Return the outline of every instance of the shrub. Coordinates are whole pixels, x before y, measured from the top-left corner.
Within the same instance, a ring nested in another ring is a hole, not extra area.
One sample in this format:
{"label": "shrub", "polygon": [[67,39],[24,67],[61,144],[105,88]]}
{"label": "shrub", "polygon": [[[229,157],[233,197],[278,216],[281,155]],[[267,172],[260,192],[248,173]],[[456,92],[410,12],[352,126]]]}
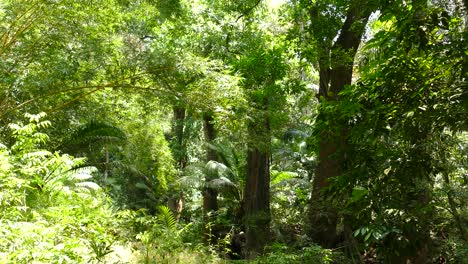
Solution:
{"label": "shrub", "polygon": [[48,136],[38,131],[50,125],[49,121],[41,121],[44,114],[28,115],[29,124],[24,125],[20,123],[10,125],[15,143],[10,147],[1,144],[0,151],[0,220],[0,263],[87,263],[102,260],[105,255],[109,254],[114,240],[111,227],[113,213],[109,200],[97,184],[91,181],[95,170],[91,167],[81,167],[84,163],[84,159],[76,159],[68,155],[50,152],[43,147],[47,142]]}

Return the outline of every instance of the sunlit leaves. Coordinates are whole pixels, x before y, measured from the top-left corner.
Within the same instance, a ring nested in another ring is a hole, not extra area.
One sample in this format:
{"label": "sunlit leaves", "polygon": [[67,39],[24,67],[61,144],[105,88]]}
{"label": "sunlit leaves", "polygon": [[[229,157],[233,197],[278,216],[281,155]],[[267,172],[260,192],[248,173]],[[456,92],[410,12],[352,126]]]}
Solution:
{"label": "sunlit leaves", "polygon": [[[94,239],[93,235],[112,243],[105,229],[98,226],[105,225],[112,213],[105,196],[98,185],[91,181],[96,170],[92,167],[75,168],[83,165],[85,159],[76,159],[70,156],[50,152],[42,148],[43,141],[37,142],[31,139],[39,138],[40,129],[44,128],[40,123],[51,124],[42,120],[43,114],[28,116],[32,122],[26,125],[12,125],[14,136],[16,142],[11,149],[7,148],[0,150],[0,213],[2,220],[0,224],[2,232],[0,261],[20,263],[41,262],[65,262],[72,263],[89,262],[92,256],[93,248],[89,247],[87,241]],[[99,219],[99,224],[91,228],[89,223],[94,222],[98,223],[95,219]]]}
{"label": "sunlit leaves", "polygon": [[350,137],[350,155],[347,172],[334,183],[347,189],[348,202],[345,211],[354,215],[358,227],[355,234],[367,244],[376,246],[386,257],[393,254],[410,255],[421,244],[427,243],[429,230],[436,233],[435,221],[453,221],[438,215],[443,213],[435,208],[447,202],[431,198],[434,193],[434,187],[440,184],[440,174],[447,175],[447,162],[444,157],[453,146],[454,132],[466,129],[464,100],[460,88],[466,82],[463,70],[458,66],[465,60],[459,49],[460,43],[465,42],[463,34],[455,24],[447,25],[449,14],[436,5],[422,8],[395,7],[385,10],[376,24],[378,31],[364,48],[360,77],[355,86],[348,87],[341,94],[346,100],[331,110],[350,113],[352,127],[349,131]]}

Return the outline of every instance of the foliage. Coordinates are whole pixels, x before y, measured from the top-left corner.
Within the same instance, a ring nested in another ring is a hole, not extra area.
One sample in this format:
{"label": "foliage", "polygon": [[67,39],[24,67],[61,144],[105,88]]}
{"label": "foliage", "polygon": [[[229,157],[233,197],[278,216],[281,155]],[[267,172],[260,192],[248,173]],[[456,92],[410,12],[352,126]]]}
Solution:
{"label": "foliage", "polygon": [[[239,232],[240,228],[242,224],[243,210],[242,206],[244,197],[243,194],[243,188],[245,183],[244,164],[241,153],[232,146],[227,143],[207,143],[207,147],[216,152],[219,161],[209,161],[205,163],[193,164],[187,167],[184,172],[184,176],[179,179],[182,187],[186,192],[194,189],[201,192],[204,187],[212,188],[218,192],[218,200],[219,210],[210,216],[211,221],[207,223],[200,223],[200,232],[204,225],[210,229],[216,228],[216,231],[220,231],[224,237],[218,242],[226,242],[224,245],[218,245],[222,252],[228,250],[226,246],[228,237],[232,235],[232,232]],[[199,202],[194,204],[192,208],[188,208],[189,212],[192,216],[196,216],[197,212],[201,211],[201,203]]]}
{"label": "foliage", "polygon": [[[36,111],[55,110],[60,109],[88,94],[103,88],[103,77],[113,66],[111,62],[115,53],[115,48],[119,42],[112,33],[116,29],[120,16],[108,14],[118,14],[114,1],[110,0],[96,1],[30,1],[14,0],[2,2],[0,20],[0,29],[3,45],[0,52],[2,73],[1,89],[2,105],[1,117],[4,125],[14,117],[21,118],[22,111]],[[85,20],[87,23],[78,23]]]}
{"label": "foliage", "polygon": [[25,125],[20,123],[10,125],[15,142],[10,148],[4,146],[1,151],[1,195],[1,202],[0,213],[2,217],[1,226],[2,231],[1,250],[1,262],[29,263],[34,262],[63,263],[78,263],[89,262],[94,259],[100,259],[110,252],[110,247],[113,243],[112,228],[112,210],[110,202],[99,186],[91,181],[95,169],[91,167],[76,168],[84,164],[84,159],[76,159],[70,156],[50,152],[40,147],[47,142],[47,135],[39,131],[45,127],[50,126],[50,122],[41,120],[44,114],[37,115],[27,115],[30,123]]}
{"label": "foliage", "polygon": [[136,236],[136,239],[142,243],[138,245],[139,251],[135,256],[138,263],[213,263],[217,262],[217,257],[209,254],[203,247],[194,248],[189,244],[183,242],[183,236],[186,231],[191,228],[192,224],[181,226],[177,223],[174,215],[167,206],[160,206],[158,215],[155,217],[145,214],[143,210],[136,214],[133,211],[130,216],[125,216],[124,218],[128,225],[136,231],[141,230]]}
{"label": "foliage", "polygon": [[[359,261],[369,263],[463,263],[467,257],[467,139],[468,73],[467,1],[390,1],[296,0],[292,1],[124,0],[3,0],[0,7],[0,263],[226,263],[245,256],[255,245],[246,243],[246,234],[264,228],[265,237],[256,242],[269,244],[264,254],[248,263],[347,263]],[[324,241],[305,232],[309,226],[304,218],[308,209],[328,221],[336,233],[333,249],[316,246]],[[360,45],[345,51],[341,32],[366,29]],[[321,165],[327,158],[339,173],[321,182]],[[206,189],[218,207],[207,216],[201,210]],[[262,194],[264,198],[258,219],[249,215]],[[203,135],[205,117],[211,117],[212,135]],[[46,114],[26,115],[27,123],[20,122],[25,112],[46,112],[53,124],[43,119]],[[265,161],[263,173],[252,173],[259,169],[259,160]],[[324,204],[313,208],[313,202],[322,199]],[[321,151],[329,147],[331,154]]]}
{"label": "foliage", "polygon": [[[362,242],[362,248],[374,247],[383,261],[389,262],[410,259],[421,252],[434,262],[436,258],[451,259],[450,254],[438,252],[439,243],[443,238],[429,233],[448,234],[443,223],[462,222],[461,217],[448,217],[440,208],[446,206],[448,200],[452,200],[450,210],[457,216],[459,210],[465,210],[462,205],[453,202],[453,197],[435,198],[436,186],[442,184],[442,175],[451,174],[446,158],[455,147],[458,131],[466,129],[462,116],[466,110],[463,103],[467,95],[462,91],[466,81],[466,73],[463,73],[464,55],[460,53],[458,46],[464,42],[456,13],[451,17],[438,6],[420,6],[421,9],[400,6],[384,12],[378,20],[387,26],[380,29],[368,43],[364,50],[369,55],[367,65],[362,67],[361,78],[356,85],[348,87],[341,95],[346,99],[339,104],[329,104],[325,106],[330,112],[337,113],[342,124],[349,125],[350,143],[346,174],[333,179],[334,186],[327,195],[337,201],[344,198],[347,202],[342,208],[344,216],[355,230],[354,235]],[[460,233],[452,233],[449,237],[463,237],[465,227],[460,227]],[[464,167],[460,159],[455,167]],[[446,176],[445,185],[452,181]]]}
{"label": "foliage", "polygon": [[332,250],[326,249],[321,248],[320,246],[314,245],[309,246],[299,249],[290,248],[283,244],[276,243],[270,246],[268,253],[252,262],[260,264],[263,263],[272,263],[276,264],[285,263],[318,263],[322,264],[341,263],[348,263],[349,260],[345,258],[339,253]]}

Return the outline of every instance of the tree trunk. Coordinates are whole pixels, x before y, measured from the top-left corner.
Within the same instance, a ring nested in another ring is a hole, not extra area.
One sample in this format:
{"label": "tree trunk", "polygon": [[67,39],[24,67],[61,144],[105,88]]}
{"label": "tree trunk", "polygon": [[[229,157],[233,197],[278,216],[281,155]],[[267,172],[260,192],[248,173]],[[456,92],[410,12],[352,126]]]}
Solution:
{"label": "tree trunk", "polygon": [[[345,154],[347,138],[345,124],[339,124],[339,114],[333,115],[320,111],[319,113],[318,120],[328,123],[328,127],[324,129],[319,134],[319,145],[318,162],[313,183],[313,191],[310,202],[309,213],[310,226],[309,229],[309,234],[312,239],[325,247],[332,247],[336,245],[338,236],[336,229],[338,218],[336,210],[326,199],[323,195],[323,189],[328,186],[330,178],[341,175],[346,156]],[[320,84],[319,89],[320,101],[332,103],[339,100],[339,93],[343,90],[345,86],[351,84],[354,59],[363,34],[365,30],[365,26],[372,10],[368,9],[364,6],[355,5],[351,5],[348,10],[346,19],[340,31],[338,38],[333,46],[330,50],[330,56],[322,56],[319,67]],[[311,15],[317,15],[317,10],[311,10]],[[347,53],[347,58],[343,58],[343,53]]]}
{"label": "tree trunk", "polygon": [[[173,119],[172,130],[173,136],[171,142],[171,149],[174,155],[178,168],[178,169],[182,170],[186,167],[187,163],[187,159],[185,141],[185,134],[186,108],[178,106],[173,106]],[[168,206],[172,211],[176,217],[177,220],[179,220],[181,213],[183,209],[183,196],[182,191],[178,190],[168,199]]]}
{"label": "tree trunk", "polygon": [[[255,146],[251,146],[248,151],[247,155],[247,177],[245,187],[245,201],[246,235],[246,258],[251,259],[255,258],[258,254],[262,253],[266,244],[270,239],[270,222],[271,218],[270,213],[270,168],[269,151],[265,148]],[[262,134],[269,138],[269,125],[267,120],[262,127],[251,128],[250,135],[256,135],[253,133],[258,133],[257,129],[262,129]]]}
{"label": "tree trunk", "polygon": [[186,109],[182,107],[175,106],[173,109],[173,126],[172,131],[173,129],[174,138],[172,144],[172,150],[175,154],[175,158],[180,169],[185,168],[187,163],[186,150],[184,141],[185,127]]}
{"label": "tree trunk", "polygon": [[[213,216],[209,214],[218,211],[218,200],[217,202],[218,193],[217,191],[206,186],[203,189],[203,204],[204,224],[205,228],[204,237],[205,242],[211,243],[215,243],[218,235],[215,226],[210,225],[212,221]],[[205,139],[207,143],[212,143],[216,136],[214,125],[214,121],[213,117],[211,113],[204,114],[203,120]],[[217,161],[217,155],[216,151],[207,146],[206,151],[206,161]],[[205,184],[211,180],[207,175],[205,178]]]}

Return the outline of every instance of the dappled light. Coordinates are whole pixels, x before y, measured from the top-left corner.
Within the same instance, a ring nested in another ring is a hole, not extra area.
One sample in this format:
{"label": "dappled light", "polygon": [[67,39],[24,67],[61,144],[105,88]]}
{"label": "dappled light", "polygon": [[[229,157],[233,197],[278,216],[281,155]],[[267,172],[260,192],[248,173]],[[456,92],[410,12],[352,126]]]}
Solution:
{"label": "dappled light", "polygon": [[160,263],[215,264],[220,263],[316,264],[386,264],[465,263],[468,259],[468,124],[468,2],[452,0],[362,0],[241,0],[237,1],[187,0],[0,0],[0,263],[104,263],[115,264]]}

